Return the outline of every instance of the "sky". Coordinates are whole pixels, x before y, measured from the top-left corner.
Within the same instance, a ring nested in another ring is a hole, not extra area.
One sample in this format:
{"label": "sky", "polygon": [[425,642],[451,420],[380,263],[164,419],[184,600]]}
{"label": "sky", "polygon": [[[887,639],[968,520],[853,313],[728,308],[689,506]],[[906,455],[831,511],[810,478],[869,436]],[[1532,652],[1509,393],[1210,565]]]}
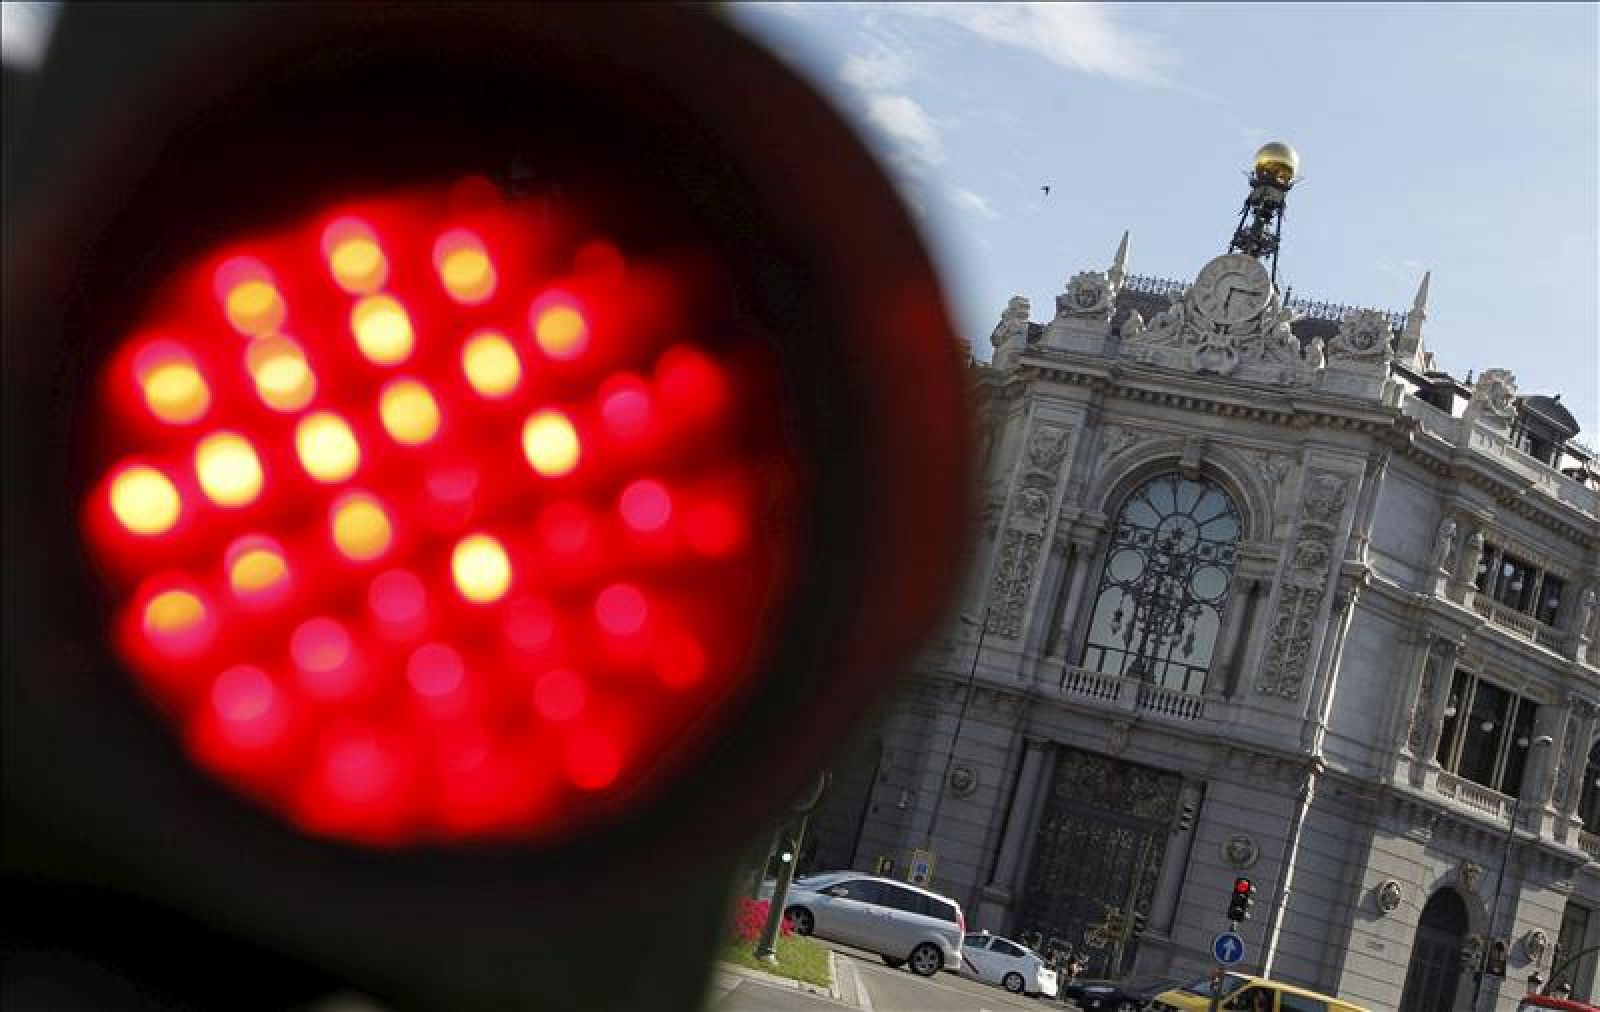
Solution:
{"label": "sky", "polygon": [[1259,144],[1284,139],[1300,154],[1302,180],[1289,195],[1278,276],[1300,296],[1386,309],[1408,310],[1424,270],[1432,273],[1424,343],[1457,378],[1495,366],[1513,370],[1521,394],[1560,394],[1592,447],[1600,444],[1600,66],[1600,4],[817,4],[735,4],[732,17],[828,96],[859,127],[899,185],[939,266],[958,331],[986,358],[990,333],[1010,295],[1030,297],[1035,322],[1047,322],[1067,279],[1080,270],[1108,268],[1122,232],[1131,231],[1130,273],[1190,281],[1208,259],[1226,250],[1246,190],[1245,173]]}

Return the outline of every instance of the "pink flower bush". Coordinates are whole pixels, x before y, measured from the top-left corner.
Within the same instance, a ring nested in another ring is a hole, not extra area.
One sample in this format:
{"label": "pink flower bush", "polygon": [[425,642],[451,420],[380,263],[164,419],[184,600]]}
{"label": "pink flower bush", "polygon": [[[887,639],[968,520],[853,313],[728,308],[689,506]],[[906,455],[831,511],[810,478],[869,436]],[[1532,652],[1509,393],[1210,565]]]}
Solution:
{"label": "pink flower bush", "polygon": [[[770,900],[752,900],[747,897],[740,897],[729,928],[732,940],[754,945],[759,938],[769,916]],[[780,925],[780,935],[787,936],[793,932],[786,918]]]}

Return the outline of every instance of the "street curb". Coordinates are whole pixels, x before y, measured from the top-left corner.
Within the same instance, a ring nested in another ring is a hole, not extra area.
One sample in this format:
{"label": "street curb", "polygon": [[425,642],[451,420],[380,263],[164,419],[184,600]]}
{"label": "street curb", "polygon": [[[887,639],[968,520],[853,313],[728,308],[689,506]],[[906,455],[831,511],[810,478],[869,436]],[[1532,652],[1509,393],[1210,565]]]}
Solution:
{"label": "street curb", "polygon": [[833,984],[826,988],[797,979],[763,972],[747,967],[719,960],[716,965],[717,972],[749,978],[776,987],[788,987],[804,992],[826,997],[836,1001],[842,1001],[837,989],[837,971],[834,964],[832,950],[829,950],[829,969]]}

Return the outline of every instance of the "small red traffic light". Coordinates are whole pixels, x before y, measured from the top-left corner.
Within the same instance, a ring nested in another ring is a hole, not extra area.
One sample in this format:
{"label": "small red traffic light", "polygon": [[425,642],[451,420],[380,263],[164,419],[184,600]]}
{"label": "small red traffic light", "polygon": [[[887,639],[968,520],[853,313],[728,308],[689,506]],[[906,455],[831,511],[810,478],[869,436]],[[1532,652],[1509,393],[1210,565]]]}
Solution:
{"label": "small red traffic light", "polygon": [[1233,891],[1237,894],[1246,895],[1250,894],[1253,890],[1253,886],[1251,880],[1247,878],[1237,878],[1235,882]]}
{"label": "small red traffic light", "polygon": [[632,259],[573,220],[555,220],[472,186],[420,188],[303,219],[202,256],[160,286],[102,375],[104,428],[116,433],[85,506],[85,530],[121,609],[119,651],[204,768],[309,832],[382,845],[569,830],[663,772],[661,757],[721,731],[715,718],[747,686],[765,615],[781,602],[805,497],[784,428],[784,403],[772,362],[753,336],[704,314],[728,295],[714,270],[678,271],[666,253]]}

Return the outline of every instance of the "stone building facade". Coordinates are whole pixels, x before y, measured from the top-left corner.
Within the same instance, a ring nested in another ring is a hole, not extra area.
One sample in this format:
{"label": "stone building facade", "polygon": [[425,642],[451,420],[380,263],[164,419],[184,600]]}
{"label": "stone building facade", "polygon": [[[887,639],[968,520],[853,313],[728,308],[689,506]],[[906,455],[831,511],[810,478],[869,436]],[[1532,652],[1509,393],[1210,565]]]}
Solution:
{"label": "stone building facade", "polygon": [[817,867],[913,869],[918,850],[933,854],[931,886],[961,901],[971,930],[982,928],[1086,954],[1091,976],[1206,973],[1236,876],[1257,887],[1242,967],[1340,995],[1375,1009],[1473,1009],[1475,954],[1503,946],[1507,977],[1485,976],[1477,1006],[1512,1010],[1531,973],[1566,975],[1580,997],[1597,994],[1592,946],[1600,945],[1600,629],[1600,471],[1557,397],[1518,397],[1511,372],[1491,368],[1464,383],[1437,370],[1425,345],[1427,278],[1407,314],[1284,300],[1260,260],[1235,252],[1213,259],[1187,284],[1129,276],[1126,236],[1109,270],[1077,273],[1041,324],[1024,298],[1012,298],[993,334],[993,362],[973,365],[982,411],[983,511],[962,612],[923,653],[896,702],[878,714],[836,768],[832,793],[814,821]]}

